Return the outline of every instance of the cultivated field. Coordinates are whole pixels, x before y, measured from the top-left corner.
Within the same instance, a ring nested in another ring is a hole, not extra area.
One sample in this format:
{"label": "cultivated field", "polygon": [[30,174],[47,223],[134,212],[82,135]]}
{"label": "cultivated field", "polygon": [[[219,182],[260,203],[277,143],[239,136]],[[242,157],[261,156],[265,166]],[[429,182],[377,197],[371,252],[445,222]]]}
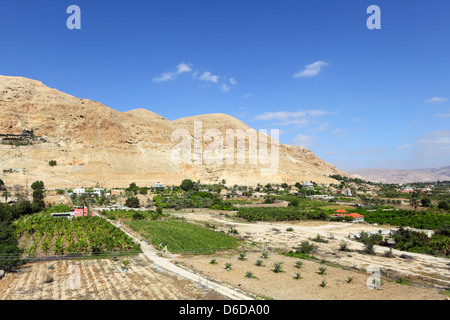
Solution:
{"label": "cultivated field", "polygon": [[[394,257],[388,258],[383,256],[388,249],[384,247],[375,246],[376,255],[365,254],[361,252],[364,248],[364,244],[348,239],[349,234],[354,234],[363,231],[368,232],[389,229],[385,226],[375,226],[368,224],[360,224],[337,222],[309,221],[283,222],[254,222],[250,223],[232,216],[224,216],[209,210],[197,210],[193,213],[188,211],[182,214],[186,219],[216,225],[217,230],[227,230],[231,227],[236,229],[239,233],[239,237],[243,238],[249,243],[257,244],[261,248],[265,247],[272,251],[281,250],[286,251],[295,250],[300,247],[302,241],[308,241],[316,246],[314,256],[321,260],[326,260],[334,264],[342,266],[348,269],[355,269],[362,270],[367,280],[366,270],[372,265],[378,266],[383,274],[395,279],[401,277],[409,279],[413,283],[422,284],[450,289],[450,259],[434,257],[429,255],[412,253],[393,250]],[[340,246],[343,241],[347,242],[350,252],[339,251]],[[329,243],[317,243],[312,241],[319,234]],[[203,261],[198,266],[209,264]],[[242,276],[248,271],[244,270]]]}
{"label": "cultivated field", "polygon": [[[262,266],[258,266],[254,263],[261,258],[261,253],[248,253],[244,261],[239,260],[239,255],[215,255],[217,264],[210,264],[211,257],[200,256],[179,258],[177,260],[188,268],[197,270],[206,276],[243,290],[265,299],[288,300],[315,300],[319,299],[332,300],[407,300],[411,299],[426,300],[440,300],[447,299],[442,290],[434,288],[419,287],[415,285],[404,285],[383,279],[380,290],[367,288],[367,281],[374,279],[368,273],[334,267],[315,261],[302,260],[277,254],[269,254],[268,258],[263,260]],[[282,262],[282,272],[277,273],[273,272],[275,262]],[[319,267],[326,268],[324,276],[319,274]],[[231,263],[231,270],[225,271],[225,263]],[[295,267],[296,261],[302,261],[301,269]],[[252,272],[254,278],[245,278],[248,271]],[[294,279],[296,272],[300,273],[301,279]],[[321,287],[322,281],[326,281],[325,286]]]}
{"label": "cultivated field", "polygon": [[171,220],[165,221],[147,221],[139,220],[137,221],[126,221],[127,225],[146,239],[155,246],[163,245],[162,247],[166,246],[171,253],[183,253],[190,252],[198,254],[209,254],[219,250],[231,249],[237,247],[239,243],[239,240],[224,233],[218,232],[207,228],[182,221]]}
{"label": "cultivated field", "polygon": [[134,257],[128,258],[130,262],[127,271],[123,270],[122,259],[118,260],[107,259],[99,260],[71,260],[47,262],[39,262],[22,266],[17,273],[8,273],[0,282],[0,300],[190,300],[223,299],[223,297],[203,288],[195,283],[178,278],[173,275],[160,271],[142,255]]}

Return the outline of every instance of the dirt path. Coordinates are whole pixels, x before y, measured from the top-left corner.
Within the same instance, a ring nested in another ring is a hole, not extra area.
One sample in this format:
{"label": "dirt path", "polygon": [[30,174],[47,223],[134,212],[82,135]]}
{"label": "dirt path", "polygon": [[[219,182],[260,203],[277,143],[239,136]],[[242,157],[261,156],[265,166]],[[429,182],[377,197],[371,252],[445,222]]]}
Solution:
{"label": "dirt path", "polygon": [[144,255],[154,264],[157,269],[168,271],[189,280],[213,289],[214,291],[231,299],[242,300],[253,300],[253,297],[242,291],[239,291],[233,288],[213,281],[191,271],[182,268],[173,263],[173,259],[160,256],[160,252],[155,249],[144,240],[140,239],[134,232],[125,226],[119,223],[116,223],[107,219],[111,223],[117,227],[121,228],[125,232],[139,243],[140,243]]}

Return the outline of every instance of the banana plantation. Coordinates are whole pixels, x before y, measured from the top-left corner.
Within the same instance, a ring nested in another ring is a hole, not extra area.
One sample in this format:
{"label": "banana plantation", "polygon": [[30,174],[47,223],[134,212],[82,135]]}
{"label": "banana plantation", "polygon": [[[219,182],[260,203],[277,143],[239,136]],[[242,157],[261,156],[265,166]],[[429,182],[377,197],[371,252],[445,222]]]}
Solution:
{"label": "banana plantation", "polygon": [[112,225],[104,219],[99,217],[80,217],[72,219],[65,219],[55,218],[48,214],[32,214],[34,215],[23,216],[15,223],[16,233],[19,240],[19,246],[28,257],[34,257],[44,255],[84,254],[117,253],[140,251],[139,245],[133,242],[134,241],[121,230]]}

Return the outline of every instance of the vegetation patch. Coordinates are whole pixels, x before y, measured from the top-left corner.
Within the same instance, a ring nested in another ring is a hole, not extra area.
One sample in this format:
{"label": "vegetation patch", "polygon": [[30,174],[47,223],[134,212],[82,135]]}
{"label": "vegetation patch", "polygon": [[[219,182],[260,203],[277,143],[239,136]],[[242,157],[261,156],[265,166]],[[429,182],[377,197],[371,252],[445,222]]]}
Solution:
{"label": "vegetation patch", "polygon": [[129,219],[140,220],[144,219],[157,220],[167,216],[160,211],[158,209],[157,211],[149,210],[145,211],[127,210],[103,210],[101,213],[102,215],[111,220],[122,219]]}
{"label": "vegetation patch", "polygon": [[139,233],[150,242],[154,246],[167,246],[168,250],[173,253],[211,254],[217,251],[237,248],[240,243],[238,239],[221,232],[217,232],[208,228],[182,221],[173,220],[153,221],[133,220],[126,223],[134,230]]}
{"label": "vegetation patch", "polygon": [[306,220],[322,220],[324,221],[328,219],[328,217],[325,212],[321,211],[311,210],[304,210],[294,207],[242,207],[238,209],[237,216],[245,219],[249,221],[283,221]]}
{"label": "vegetation patch", "polygon": [[95,217],[87,216],[70,219],[62,218],[54,218],[50,213],[41,213],[22,217],[14,224],[16,233],[21,249],[30,257],[42,255],[87,254],[92,254],[96,255],[113,252],[140,252],[140,246],[136,243],[120,229],[114,226],[104,219],[100,217]]}

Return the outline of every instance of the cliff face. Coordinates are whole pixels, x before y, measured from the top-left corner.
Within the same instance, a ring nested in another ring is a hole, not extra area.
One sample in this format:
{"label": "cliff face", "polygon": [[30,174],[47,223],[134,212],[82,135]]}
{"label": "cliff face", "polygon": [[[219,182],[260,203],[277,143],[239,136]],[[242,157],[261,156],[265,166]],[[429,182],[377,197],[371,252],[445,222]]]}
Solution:
{"label": "cliff face", "polygon": [[[172,139],[174,133],[188,134],[194,153],[194,127],[201,122],[201,134],[213,130],[222,134],[222,145],[220,151],[226,152],[226,129],[253,130],[238,119],[222,114],[214,114],[197,116],[170,121],[159,115],[144,109],[139,109],[126,112],[119,112],[97,102],[78,98],[47,87],[38,81],[17,77],[0,76],[0,134],[19,134],[24,130],[33,130],[35,135],[46,141],[33,141],[31,145],[21,146],[0,144],[0,172],[5,183],[25,185],[28,174],[28,181],[43,180],[48,187],[67,187],[86,186],[123,187],[134,181],[139,185],[151,185],[155,182],[163,182],[167,184],[179,184],[183,179],[188,178],[205,183],[215,183],[225,179],[228,184],[238,184],[255,185],[259,183],[281,183],[287,180],[291,183],[310,180],[320,183],[334,182],[327,175],[334,174],[346,174],[318,158],[309,149],[279,144],[279,165],[273,174],[264,173],[263,168],[269,168],[271,164],[250,164],[248,160],[242,164],[213,163],[209,164],[179,163],[172,158],[173,150],[182,140]],[[217,139],[209,141],[203,136],[199,144],[205,148]],[[27,175],[22,172],[4,173],[3,170],[20,170],[27,169]],[[57,160],[57,166],[49,166],[49,160]]]}

